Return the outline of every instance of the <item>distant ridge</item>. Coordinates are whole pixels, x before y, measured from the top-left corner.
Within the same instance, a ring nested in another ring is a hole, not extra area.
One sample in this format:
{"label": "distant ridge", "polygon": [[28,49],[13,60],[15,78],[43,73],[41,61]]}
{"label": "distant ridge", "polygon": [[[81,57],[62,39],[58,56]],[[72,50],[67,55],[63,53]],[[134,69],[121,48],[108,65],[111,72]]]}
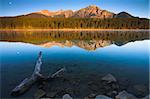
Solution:
{"label": "distant ridge", "polygon": [[113,17],[116,18],[131,18],[135,17],[126,12],[121,12],[117,14]]}
{"label": "distant ridge", "polygon": [[34,13],[30,13],[30,14],[18,16],[19,17],[27,17],[36,18],[34,17],[39,18],[47,18],[47,16],[43,14]]}

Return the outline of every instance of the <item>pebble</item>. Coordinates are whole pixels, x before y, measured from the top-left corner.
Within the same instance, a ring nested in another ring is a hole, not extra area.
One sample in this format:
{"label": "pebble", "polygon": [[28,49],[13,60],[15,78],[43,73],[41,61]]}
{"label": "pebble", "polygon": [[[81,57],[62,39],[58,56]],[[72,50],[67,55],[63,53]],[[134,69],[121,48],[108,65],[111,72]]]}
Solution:
{"label": "pebble", "polygon": [[116,97],[116,99],[137,99],[135,96],[125,91],[123,91],[119,93]]}
{"label": "pebble", "polygon": [[89,95],[88,94],[88,98],[93,98],[97,95],[93,93]]}
{"label": "pebble", "polygon": [[135,85],[134,87],[133,85],[134,91],[134,92],[138,94],[139,95],[146,95],[148,91],[147,87],[144,85]]}
{"label": "pebble", "polygon": [[113,99],[109,97],[104,95],[98,95],[94,98],[97,99]]}
{"label": "pebble", "polygon": [[46,95],[46,92],[40,89],[38,90],[37,91],[34,95],[34,97],[35,99],[39,99],[45,95]]}
{"label": "pebble", "polygon": [[146,96],[143,98],[141,99],[150,99],[150,95]]}
{"label": "pebble", "polygon": [[64,94],[66,95],[63,95],[62,99],[74,99],[68,94]]}
{"label": "pebble", "polygon": [[102,77],[103,82],[104,81],[107,81],[109,83],[113,82],[117,82],[116,78],[112,75],[110,74],[105,75],[107,76]]}
{"label": "pebble", "polygon": [[48,97],[53,98],[56,96],[57,92],[53,91],[55,92],[49,92],[45,95]]}

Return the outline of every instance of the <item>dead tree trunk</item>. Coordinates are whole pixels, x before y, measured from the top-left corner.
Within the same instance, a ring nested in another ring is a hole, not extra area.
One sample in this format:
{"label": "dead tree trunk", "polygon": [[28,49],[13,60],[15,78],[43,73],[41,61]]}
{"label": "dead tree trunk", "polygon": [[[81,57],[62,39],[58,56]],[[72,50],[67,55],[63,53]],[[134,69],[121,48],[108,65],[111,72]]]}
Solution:
{"label": "dead tree trunk", "polygon": [[36,63],[34,71],[30,78],[26,78],[17,86],[12,90],[11,94],[12,96],[16,96],[20,95],[24,93],[28,90],[29,90],[32,85],[38,81],[51,79],[56,77],[63,73],[63,72],[67,69],[63,68],[57,71],[53,74],[48,76],[49,77],[45,77],[39,72],[41,72],[42,58],[42,52],[40,52]]}
{"label": "dead tree trunk", "polygon": [[42,52],[40,52],[36,63],[34,71],[30,78],[26,78],[17,86],[12,90],[11,95],[13,96],[17,96],[24,93],[26,91],[31,87],[34,83],[42,78],[43,78],[42,74],[40,74],[41,70],[42,60],[41,62],[42,56]]}

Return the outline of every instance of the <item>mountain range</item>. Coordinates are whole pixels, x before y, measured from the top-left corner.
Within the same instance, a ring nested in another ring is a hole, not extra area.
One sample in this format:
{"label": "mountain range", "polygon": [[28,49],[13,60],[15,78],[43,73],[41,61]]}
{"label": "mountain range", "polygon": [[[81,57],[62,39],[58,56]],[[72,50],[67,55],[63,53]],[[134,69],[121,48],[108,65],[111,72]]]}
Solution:
{"label": "mountain range", "polygon": [[133,18],[135,17],[130,14],[126,12],[121,12],[117,14],[114,13],[106,10],[104,10],[95,5],[90,5],[90,6],[83,8],[80,9],[75,11],[71,10],[62,10],[56,11],[42,10],[37,12],[33,12],[25,15],[21,15],[21,16],[32,17],[45,17],[60,18]]}

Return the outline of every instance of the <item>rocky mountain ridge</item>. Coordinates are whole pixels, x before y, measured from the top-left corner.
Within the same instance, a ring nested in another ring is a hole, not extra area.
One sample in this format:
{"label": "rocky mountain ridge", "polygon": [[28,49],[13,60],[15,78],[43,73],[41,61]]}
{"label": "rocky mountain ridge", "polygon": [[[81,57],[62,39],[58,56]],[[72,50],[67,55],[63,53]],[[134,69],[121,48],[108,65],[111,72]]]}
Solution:
{"label": "rocky mountain ridge", "polygon": [[71,10],[65,10],[53,11],[43,10],[36,12],[33,13],[44,15],[48,17],[59,18],[131,18],[135,17],[126,12],[121,12],[117,14],[114,13],[106,10],[104,10],[95,5],[90,5],[90,6],[83,8],[80,9],[75,11]]}

